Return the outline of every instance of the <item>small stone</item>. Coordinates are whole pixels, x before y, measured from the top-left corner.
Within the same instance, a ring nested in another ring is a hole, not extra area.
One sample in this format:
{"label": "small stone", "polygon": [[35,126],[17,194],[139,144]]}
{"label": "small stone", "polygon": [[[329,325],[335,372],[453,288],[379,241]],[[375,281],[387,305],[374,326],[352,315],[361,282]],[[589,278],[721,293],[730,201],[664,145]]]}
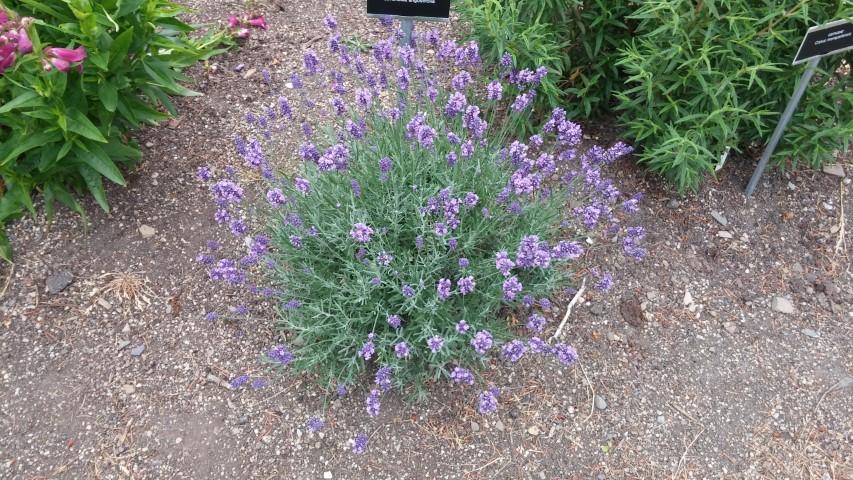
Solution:
{"label": "small stone", "polygon": [[824,165],[822,169],[824,173],[834,176],[842,178],[846,176],[842,165],[837,163],[830,165]]}
{"label": "small stone", "polygon": [[249,78],[257,72],[257,69],[253,68],[251,68],[243,75],[243,79],[247,79]]}
{"label": "small stone", "polygon": [[122,333],[128,333],[130,332],[130,328],[129,324],[125,324],[125,325],[122,329]]}
{"label": "small stone", "polygon": [[722,324],[724,328],[728,333],[732,334],[736,333],[737,329],[736,323],[732,322],[723,322],[723,324]]}
{"label": "small stone", "polygon": [[533,436],[538,436],[540,433],[540,431],[538,427],[536,426],[532,426],[527,429],[528,433]]}
{"label": "small stone", "polygon": [[796,185],[793,183],[789,181],[787,187],[787,188],[791,190],[795,190],[796,189]]}
{"label": "small stone", "polygon": [[685,294],[683,300],[683,304],[684,306],[688,306],[694,303],[693,297],[692,296],[689,291],[685,291]]}
{"label": "small stone", "polygon": [[67,270],[64,270],[48,277],[46,281],[46,286],[50,294],[57,294],[63,290],[73,282],[73,276],[71,272]]}
{"label": "small stone", "polygon": [[651,291],[646,293],[646,296],[649,301],[653,301],[657,300],[658,296],[659,295],[655,292],[654,292]]}
{"label": "small stone", "polygon": [[152,148],[154,145],[154,143],[150,141],[149,141],[145,143],[145,146],[148,148]]}
{"label": "small stone", "polygon": [[663,415],[659,415],[657,418],[657,422],[660,424],[666,423],[665,422],[665,417]]}
{"label": "small stone", "polygon": [[127,385],[123,385],[122,390],[126,395],[130,395],[134,393],[135,393],[136,390],[134,386],[130,384],[125,384]]}
{"label": "small stone", "polygon": [[718,237],[726,239],[730,239],[734,237],[732,235],[730,232],[723,230],[722,230],[717,233],[717,235]]}
{"label": "small stone", "polygon": [[471,421],[470,426],[472,432],[477,432],[480,430],[480,426],[477,422],[473,421]]}
{"label": "small stone", "polygon": [[667,208],[672,209],[676,209],[680,207],[681,203],[680,201],[673,199],[667,203]]}
{"label": "small stone", "polygon": [[177,437],[175,440],[175,444],[181,444],[183,440],[182,437]]}
{"label": "small stone", "polygon": [[121,342],[120,340],[117,346],[117,350],[120,351],[127,347],[131,342],[126,340],[122,340]]}
{"label": "small stone", "polygon": [[618,336],[612,332],[608,331],[607,333],[607,337],[608,341],[613,342],[617,342],[620,340],[619,336]]}
{"label": "small stone", "polygon": [[794,308],[790,301],[782,297],[775,297],[772,299],[771,306],[772,310],[781,313],[786,314],[790,314],[794,313]]}
{"label": "small stone", "polygon": [[111,303],[102,297],[100,298],[99,298],[97,302],[102,308],[107,309],[111,309],[112,307]]}
{"label": "small stone", "polygon": [[498,420],[495,425],[498,431],[503,432],[505,431],[505,427],[504,423],[500,420]]}
{"label": "small stone", "polygon": [[594,304],[590,309],[591,313],[596,316],[600,316],[604,314],[602,307],[598,304]]}
{"label": "small stone", "polygon": [[807,336],[814,338],[819,338],[821,334],[811,329],[805,328],[800,332]]}
{"label": "small stone", "polygon": [[606,401],[603,397],[599,395],[595,395],[594,400],[595,407],[600,410],[605,410],[608,406]]}
{"label": "small stone", "polygon": [[848,388],[853,385],[853,377],[849,376],[845,376],[842,380],[838,382],[838,389],[844,389]]}
{"label": "small stone", "polygon": [[144,352],[146,348],[144,344],[140,344],[132,349],[131,350],[130,352],[132,356],[140,356]]}
{"label": "small stone", "polygon": [[323,478],[327,480],[333,478],[332,472],[331,471],[327,471],[323,473]]}
{"label": "small stone", "polygon": [[719,223],[723,226],[726,226],[728,223],[726,217],[719,212],[715,211],[711,211],[710,215]]}
{"label": "small stone", "polygon": [[138,230],[140,234],[143,238],[149,238],[155,235],[157,231],[153,228],[147,225],[142,224],[138,229]]}

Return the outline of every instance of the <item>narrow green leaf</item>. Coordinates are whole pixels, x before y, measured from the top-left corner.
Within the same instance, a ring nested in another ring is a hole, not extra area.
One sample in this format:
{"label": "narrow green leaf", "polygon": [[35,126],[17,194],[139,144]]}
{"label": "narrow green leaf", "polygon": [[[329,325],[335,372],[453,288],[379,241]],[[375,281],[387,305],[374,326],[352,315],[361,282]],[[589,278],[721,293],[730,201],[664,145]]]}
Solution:
{"label": "narrow green leaf", "polygon": [[11,245],[7,235],[5,231],[5,225],[0,224],[0,257],[10,263],[13,263],[13,253]]}
{"label": "narrow green leaf", "polygon": [[97,171],[86,165],[79,165],[78,171],[83,178],[90,192],[97,202],[105,212],[109,213],[109,206],[106,197],[101,175]]}
{"label": "narrow green leaf", "polygon": [[15,108],[22,108],[37,105],[41,102],[43,105],[43,100],[39,95],[39,94],[33,91],[28,91],[17,96],[12,100],[0,106],[0,114],[9,112]]}
{"label": "narrow green leaf", "polygon": [[70,108],[66,111],[68,130],[78,134],[89,139],[104,143],[108,142],[107,141],[95,125],[77,109]]}
{"label": "narrow green leaf", "polygon": [[77,158],[78,158],[98,172],[105,176],[113,182],[126,187],[126,182],[118,168],[109,156],[103,151],[99,145],[87,142],[86,147],[89,151],[81,149],[75,149]]}
{"label": "narrow green leaf", "polygon": [[98,89],[98,93],[101,101],[107,111],[111,112],[115,112],[116,110],[118,98],[118,92],[115,86],[107,81],[99,84]]}

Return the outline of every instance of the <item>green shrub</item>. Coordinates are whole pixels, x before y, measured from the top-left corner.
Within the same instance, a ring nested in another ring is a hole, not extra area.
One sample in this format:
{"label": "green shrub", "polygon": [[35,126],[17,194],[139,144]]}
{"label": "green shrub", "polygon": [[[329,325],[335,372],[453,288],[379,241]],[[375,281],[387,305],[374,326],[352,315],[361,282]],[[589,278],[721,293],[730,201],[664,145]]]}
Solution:
{"label": "green shrub", "polygon": [[633,7],[628,0],[461,0],[457,9],[462,19],[471,26],[470,37],[480,42],[482,58],[495,65],[505,53],[511,53],[519,69],[545,66],[551,74],[544,80],[536,104],[542,108],[563,107],[571,117],[586,117],[607,111],[610,106],[613,92],[621,87],[624,77],[616,65],[617,51],[631,34],[631,29],[625,19]]}
{"label": "green shrub", "polygon": [[[109,210],[102,178],[124,186],[121,168],[130,166],[140,159],[140,151],[128,136],[129,130],[147,123],[152,125],[177,113],[169,95],[199,95],[178,83],[191,80],[179,72],[183,68],[222,51],[213,48],[229,38],[224,33],[212,31],[203,38],[194,40],[186,36],[194,28],[175,18],[188,10],[173,3],[161,0],[102,1],[82,0],[5,0],[0,8],[13,22],[16,35],[22,27],[33,45],[6,57],[8,65],[0,75],[0,173],[5,192],[0,200],[0,254],[9,261],[11,252],[1,224],[21,214],[25,207],[35,216],[31,195],[34,189],[44,193],[47,221],[52,219],[55,200],[80,213],[86,225],[85,213],[74,195],[88,190],[104,210]],[[23,20],[18,15],[35,17]]]}
{"label": "green shrub", "polygon": [[[696,188],[705,174],[711,173],[728,147],[736,149],[749,145],[763,146],[775,127],[805,66],[789,66],[808,27],[853,15],[853,5],[841,2],[815,1],[724,0],[720,2],[677,0],[649,0],[628,18],[637,22],[634,38],[621,51],[622,57],[618,63],[628,77],[627,86],[619,92],[621,120],[636,143],[642,147],[637,156],[649,169],[670,179],[680,192]],[[853,53],[823,58],[817,80],[807,90],[773,158],[774,164],[783,166],[789,158],[795,164],[801,158],[815,168],[831,160],[836,149],[846,149],[853,130],[853,93],[850,73],[836,73],[843,59],[850,65]]]}
{"label": "green shrub", "polygon": [[[514,362],[526,352],[548,353],[569,364],[575,352],[566,344],[550,346],[534,336],[527,344],[518,339],[526,324],[531,336],[550,328],[535,309],[551,307],[549,298],[586,275],[604,291],[613,281],[608,272],[581,273],[583,248],[616,247],[638,259],[644,252],[637,244],[644,230],[623,228],[623,214],[636,210],[639,197],[624,198],[601,173],[601,166],[632,150],[624,144],[578,152],[581,127],[567,120],[565,111],[556,108],[535,137],[517,139],[511,119],[527,116],[542,73],[521,77],[516,84],[525,92],[503,103],[500,79],[479,79],[478,46],[439,40],[437,32],[421,36],[418,52],[396,46],[392,38],[373,46],[370,59],[344,49],[336,30],[329,41],[337,57],[324,62],[310,49],[303,58],[305,75],[290,78],[294,91],[271,101],[274,106],[249,117],[259,139],[266,138],[282,124],[302,131],[301,160],[295,178],[280,178],[272,171],[278,161],[291,159],[295,152],[265,154],[261,139],[236,142],[246,164],[268,180],[261,195],[244,194],[237,179],[257,179],[257,174],[240,175],[229,169],[219,179],[202,170],[221,209],[214,216],[243,243],[253,221],[267,226],[264,235],[255,236],[243,258],[219,258],[203,253],[198,260],[211,265],[210,278],[242,285],[267,296],[277,308],[279,326],[288,333],[290,347],[276,346],[267,357],[273,366],[289,364],[316,375],[322,386],[350,388],[364,382],[363,373],[378,368],[376,382],[383,391],[393,386],[423,396],[427,382],[444,379],[474,384],[473,373],[494,353]],[[437,51],[438,68],[430,71],[420,57],[427,48]],[[520,326],[508,325],[501,310],[519,308]],[[483,394],[480,409],[491,412],[493,396]],[[251,203],[252,196],[267,199],[268,209]],[[550,180],[560,166],[566,167],[561,181]],[[265,293],[258,286],[256,273],[264,273]],[[616,244],[614,234],[621,231],[627,240]],[[249,378],[241,375],[235,380],[238,385]]]}

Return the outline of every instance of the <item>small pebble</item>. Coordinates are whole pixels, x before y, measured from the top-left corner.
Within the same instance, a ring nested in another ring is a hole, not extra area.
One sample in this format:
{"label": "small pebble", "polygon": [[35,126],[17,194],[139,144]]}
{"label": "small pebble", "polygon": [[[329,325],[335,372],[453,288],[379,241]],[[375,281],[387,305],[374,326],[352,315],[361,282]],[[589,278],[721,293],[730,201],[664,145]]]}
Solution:
{"label": "small pebble", "polygon": [[606,409],[608,405],[606,401],[603,397],[599,395],[595,395],[594,400],[595,407],[600,410],[604,410]]}

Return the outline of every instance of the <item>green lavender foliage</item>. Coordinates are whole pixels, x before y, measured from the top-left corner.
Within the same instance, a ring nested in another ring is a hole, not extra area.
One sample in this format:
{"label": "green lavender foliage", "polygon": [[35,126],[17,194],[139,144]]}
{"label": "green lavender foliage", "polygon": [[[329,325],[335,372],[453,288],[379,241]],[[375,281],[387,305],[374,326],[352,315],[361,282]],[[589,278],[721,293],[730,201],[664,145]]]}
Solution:
{"label": "green lavender foliage", "polygon": [[483,58],[496,64],[504,53],[511,53],[519,69],[546,66],[551,75],[544,81],[537,98],[537,106],[544,109],[562,106],[573,117],[589,117],[608,111],[613,99],[613,93],[621,87],[625,77],[616,64],[618,50],[631,34],[630,22],[625,19],[632,9],[632,2],[621,0],[460,0],[457,6],[461,19],[471,27],[469,37],[479,41]]}
{"label": "green lavender foliage", "polygon": [[[728,147],[739,149],[750,145],[763,146],[770,136],[806,66],[790,66],[807,28],[853,15],[853,4],[827,1],[800,1],[726,0],[719,2],[697,2],[682,0],[651,0],[642,4],[629,18],[637,23],[635,37],[622,48],[618,64],[628,76],[626,86],[618,93],[620,117],[630,136],[643,148],[636,157],[652,171],[670,179],[678,190],[696,189],[706,174],[712,174],[721,156]],[[807,89],[772,159],[776,166],[796,165],[800,159],[815,168],[832,161],[835,150],[846,150],[853,130],[853,87],[849,67],[853,54],[849,53],[822,58],[816,80]],[[838,70],[846,62],[846,73]]]}

